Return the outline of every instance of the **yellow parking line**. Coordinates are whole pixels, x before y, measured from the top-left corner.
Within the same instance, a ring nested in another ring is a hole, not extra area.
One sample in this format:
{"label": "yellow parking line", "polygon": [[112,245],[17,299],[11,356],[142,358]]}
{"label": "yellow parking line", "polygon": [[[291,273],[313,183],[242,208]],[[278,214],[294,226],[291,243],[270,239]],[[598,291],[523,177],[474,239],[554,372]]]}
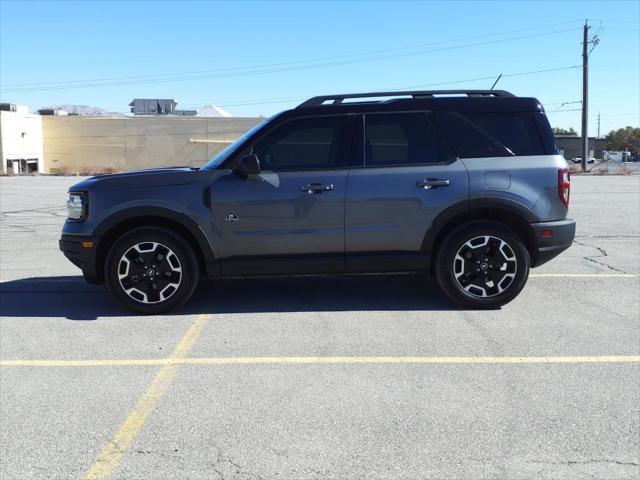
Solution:
{"label": "yellow parking line", "polygon": [[640,362],[640,356],[566,356],[544,357],[455,357],[451,356],[441,357],[415,356],[338,356],[334,357],[243,357],[185,358],[180,363],[195,365],[228,365],[239,364],[248,365],[271,364],[525,364],[548,363],[607,363]]}
{"label": "yellow parking line", "polygon": [[155,359],[69,360],[10,360],[0,361],[0,366],[9,367],[83,367],[106,366],[145,366],[162,365],[162,367],[184,365],[254,365],[277,364],[547,364],[570,363],[635,363],[640,362],[640,355],[552,356],[507,356],[503,357],[485,356],[332,356],[326,357],[304,356],[244,357],[217,357],[189,358],[183,355],[173,355],[169,358]]}
{"label": "yellow parking line", "polygon": [[613,274],[605,273],[533,273],[528,276],[534,278],[546,278],[550,277],[567,278],[597,278],[635,278],[640,276],[640,275],[636,274],[624,273],[611,273]]}
{"label": "yellow parking line", "polygon": [[[166,359],[151,384],[112,438],[97,456],[86,475],[84,480],[108,480],[119,464],[121,458],[134,441],[149,414],[166,391],[175,375],[179,359],[183,359],[188,353],[201,332],[210,319],[210,315],[200,315],[176,346],[170,357]],[[155,360],[149,360],[147,364],[157,364]],[[118,365],[122,365],[124,361],[119,361]],[[141,361],[135,361],[137,365]]]}

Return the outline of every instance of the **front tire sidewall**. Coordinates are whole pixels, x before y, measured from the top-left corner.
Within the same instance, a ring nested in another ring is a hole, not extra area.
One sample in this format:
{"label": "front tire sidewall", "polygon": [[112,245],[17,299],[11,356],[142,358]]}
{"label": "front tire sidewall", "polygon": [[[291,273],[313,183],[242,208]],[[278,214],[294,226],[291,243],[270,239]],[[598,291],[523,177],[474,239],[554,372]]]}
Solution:
{"label": "front tire sidewall", "polygon": [[[167,229],[156,227],[141,227],[125,234],[116,241],[109,251],[105,263],[105,275],[107,287],[114,298],[136,313],[145,314],[158,314],[171,311],[180,307],[189,300],[198,284],[199,274],[198,265],[193,250],[183,237]],[[158,303],[148,304],[137,301],[129,296],[121,287],[117,272],[120,260],[126,251],[134,245],[143,242],[157,242],[165,245],[175,253],[179,260],[182,270],[181,280],[178,289],[166,300]]]}
{"label": "front tire sidewall", "polygon": [[[530,255],[520,236],[507,226],[496,222],[475,222],[463,226],[455,230],[444,239],[442,248],[438,255],[436,267],[436,271],[438,282],[448,297],[458,304],[466,308],[489,309],[498,308],[510,302],[520,293],[527,281],[530,268]],[[505,241],[512,249],[516,257],[517,269],[514,280],[503,292],[493,297],[481,298],[468,293],[459,284],[455,277],[453,269],[454,258],[462,245],[473,238],[486,235],[495,236]]]}

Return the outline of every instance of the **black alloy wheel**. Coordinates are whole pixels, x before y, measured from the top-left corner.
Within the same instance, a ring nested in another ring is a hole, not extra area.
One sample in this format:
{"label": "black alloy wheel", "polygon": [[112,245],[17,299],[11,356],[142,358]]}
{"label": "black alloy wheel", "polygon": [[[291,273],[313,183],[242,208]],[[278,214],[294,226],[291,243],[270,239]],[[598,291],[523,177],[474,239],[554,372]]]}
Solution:
{"label": "black alloy wheel", "polygon": [[165,313],[180,307],[191,297],[198,283],[199,271],[197,260],[190,244],[178,233],[162,227],[140,227],[125,234],[118,239],[109,250],[105,263],[105,274],[107,286],[114,297],[130,309],[138,313],[149,314]]}
{"label": "black alloy wheel", "polygon": [[527,282],[530,266],[530,255],[522,238],[508,226],[495,221],[475,221],[463,225],[452,231],[442,242],[437,255],[435,268],[438,282],[447,296],[463,307],[484,309],[499,308],[514,299],[520,292]]}

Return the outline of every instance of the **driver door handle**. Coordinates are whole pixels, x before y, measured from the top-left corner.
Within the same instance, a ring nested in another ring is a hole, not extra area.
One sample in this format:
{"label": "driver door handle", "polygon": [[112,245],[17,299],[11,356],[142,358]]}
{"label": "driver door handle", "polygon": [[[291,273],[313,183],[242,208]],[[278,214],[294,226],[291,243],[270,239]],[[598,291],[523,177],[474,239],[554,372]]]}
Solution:
{"label": "driver door handle", "polygon": [[300,187],[300,190],[309,194],[313,194],[325,192],[334,190],[333,184],[326,185],[326,184],[315,183],[311,183]]}
{"label": "driver door handle", "polygon": [[427,178],[423,180],[416,182],[416,188],[422,188],[426,190],[439,187],[445,187],[450,185],[450,179],[445,179]]}

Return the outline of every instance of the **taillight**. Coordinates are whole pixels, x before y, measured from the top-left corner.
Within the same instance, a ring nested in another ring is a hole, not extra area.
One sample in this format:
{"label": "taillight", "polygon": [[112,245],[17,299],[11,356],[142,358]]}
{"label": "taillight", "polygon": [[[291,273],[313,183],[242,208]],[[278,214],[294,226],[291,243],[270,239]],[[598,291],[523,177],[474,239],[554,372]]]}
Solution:
{"label": "taillight", "polygon": [[570,176],[569,169],[564,168],[558,170],[558,190],[559,196],[563,204],[568,208],[569,204],[570,190]]}

